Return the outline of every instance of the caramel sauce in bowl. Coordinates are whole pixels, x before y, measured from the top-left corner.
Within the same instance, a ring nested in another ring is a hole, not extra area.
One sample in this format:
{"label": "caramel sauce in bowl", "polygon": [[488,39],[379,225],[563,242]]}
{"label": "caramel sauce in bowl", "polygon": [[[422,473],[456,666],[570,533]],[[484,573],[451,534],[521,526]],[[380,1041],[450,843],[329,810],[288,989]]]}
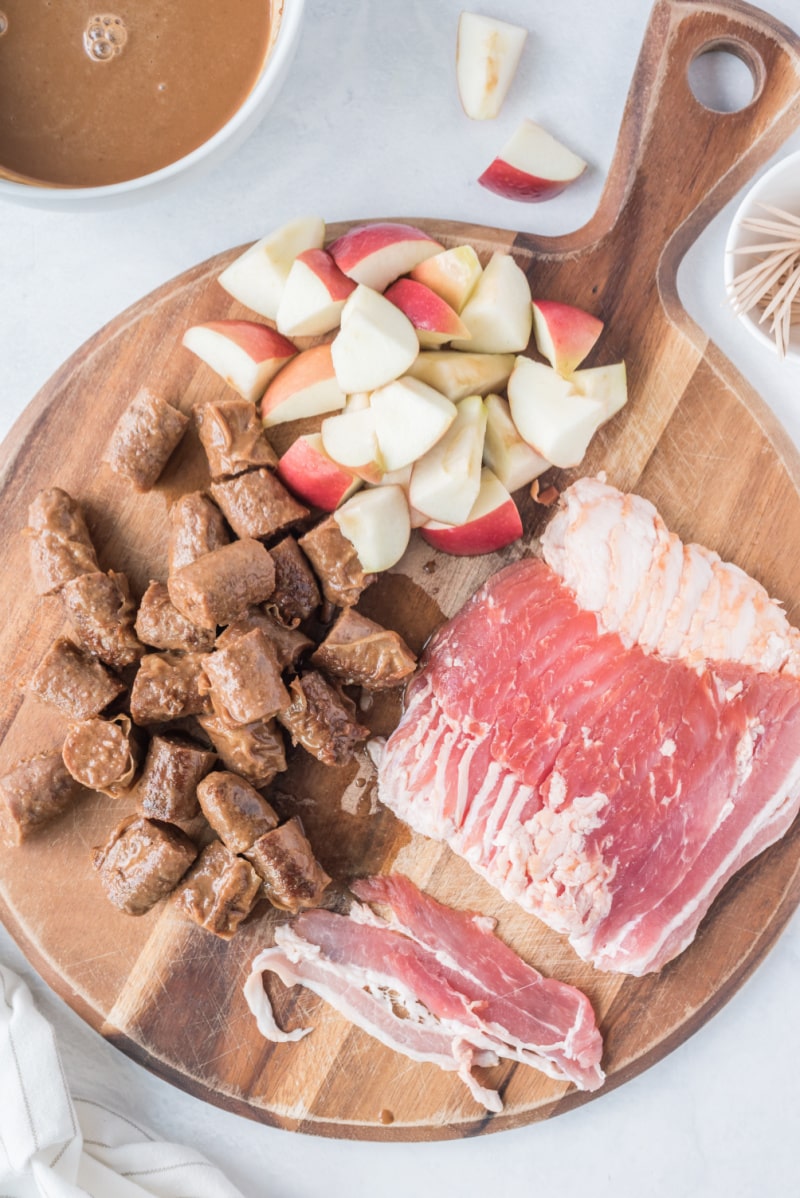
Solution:
{"label": "caramel sauce in bowl", "polygon": [[[97,6],[66,0],[0,0],[0,199],[63,211],[101,209],[134,201],[165,190],[210,168],[240,145],[264,117],[287,77],[300,35],[305,0],[250,0],[248,22],[226,25],[227,6],[214,1],[207,5],[190,0],[166,0],[159,6],[148,0],[107,0]],[[52,124],[51,113],[65,111],[65,105],[33,111],[30,103],[19,105],[32,76],[20,75],[14,92],[14,58],[7,54],[16,30],[25,72],[48,74],[48,59],[64,50],[43,37],[39,65],[30,51],[35,29],[51,29],[47,22],[25,28],[28,11],[37,5],[61,18],[66,10],[80,11],[80,20],[51,28],[67,32],[77,97],[74,111],[67,112],[63,131]],[[163,15],[160,27],[147,22],[149,9]],[[87,145],[75,142],[70,150],[66,137],[85,136]],[[15,124],[26,120],[25,137],[16,137]],[[95,136],[100,138],[96,155],[92,151]],[[101,108],[101,112],[93,125],[92,112]],[[86,89],[82,97],[78,89],[83,78]],[[113,132],[121,134],[115,151]],[[189,24],[180,26],[181,13]]]}

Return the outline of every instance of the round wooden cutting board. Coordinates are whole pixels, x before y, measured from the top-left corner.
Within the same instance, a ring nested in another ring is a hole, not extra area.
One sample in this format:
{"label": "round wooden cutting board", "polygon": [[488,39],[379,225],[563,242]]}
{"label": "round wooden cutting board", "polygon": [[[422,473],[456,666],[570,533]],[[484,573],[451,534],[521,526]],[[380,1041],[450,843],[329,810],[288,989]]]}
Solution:
{"label": "round wooden cutting board", "polygon": [[[485,261],[494,250],[510,250],[528,274],[535,295],[578,303],[607,321],[592,364],[626,358],[630,405],[597,436],[581,472],[607,471],[610,482],[649,497],[680,536],[705,543],[758,578],[797,621],[800,594],[800,459],[766,408],[679,307],[675,285],[678,262],[695,235],[793,128],[800,116],[800,45],[788,31],[746,6],[661,1],[654,9],[623,122],[618,150],[599,211],[587,227],[568,237],[549,241],[447,222],[416,221],[448,246],[471,241]],[[484,1074],[504,1095],[504,1113],[488,1117],[453,1076],[392,1054],[305,991],[269,987],[282,1026],[312,1025],[315,1032],[296,1044],[270,1045],[260,1038],[241,993],[254,954],[271,941],[274,915],[262,908],[228,944],[181,920],[164,903],[140,919],[127,917],[108,904],[89,866],[89,851],[128,810],[129,803],[91,796],[22,849],[0,848],[0,916],[35,966],[76,1011],[133,1058],[192,1093],[258,1120],[307,1132],[354,1138],[417,1139],[465,1136],[548,1117],[588,1098],[525,1067],[506,1064]],[[184,274],[125,313],[78,351],[34,400],[2,449],[0,523],[4,533],[0,590],[0,773],[20,758],[60,743],[66,727],[58,715],[19,689],[63,625],[60,603],[32,593],[23,528],[29,502],[41,487],[58,484],[83,501],[102,566],[127,572],[138,595],[152,578],[166,577],[166,510],[176,495],[208,484],[203,454],[190,432],[154,492],[137,496],[99,462],[119,413],[143,382],[149,384],[185,409],[225,393],[225,385],[179,345],[185,327],[208,319],[248,315],[217,285],[216,276],[238,251],[233,250]],[[322,863],[341,888],[353,875],[399,869],[444,902],[497,916],[499,935],[542,971],[583,988],[594,1005],[605,1042],[606,1091],[640,1072],[690,1035],[726,1001],[763,957],[800,898],[800,825],[740,872],[717,899],[694,944],[658,975],[635,979],[597,973],[538,921],[505,903],[448,849],[413,835],[377,802],[370,763],[330,771],[298,750],[279,789],[288,791]],[[470,560],[439,556],[417,539],[399,565],[365,593],[359,608],[402,632],[415,649],[491,573],[520,554],[533,552],[547,512],[524,498],[525,540],[503,553]],[[694,100],[685,77],[693,56],[722,41],[752,65],[757,95],[740,114],[711,113]],[[364,717],[378,732],[395,716],[390,705],[376,703]],[[274,439],[279,450],[299,430],[283,428]]]}

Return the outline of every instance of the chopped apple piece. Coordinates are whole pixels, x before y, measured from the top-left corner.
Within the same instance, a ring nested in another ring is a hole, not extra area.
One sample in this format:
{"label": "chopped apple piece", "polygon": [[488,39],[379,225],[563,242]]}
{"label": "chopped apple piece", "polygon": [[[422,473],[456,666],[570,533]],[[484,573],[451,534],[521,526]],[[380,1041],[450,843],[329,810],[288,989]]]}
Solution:
{"label": "chopped apple piece", "polygon": [[469,341],[453,340],[453,348],[489,353],[505,353],[522,351],[528,346],[532,327],[532,309],[530,287],[526,276],[510,254],[497,252],[492,256],[460,316],[472,335]]}
{"label": "chopped apple piece", "polygon": [[604,420],[608,420],[624,406],[627,400],[626,363],[622,362],[575,371],[571,376],[571,382],[579,393],[598,401],[604,406]]}
{"label": "chopped apple piece", "polygon": [[310,348],[300,353],[274,378],[264,395],[261,404],[261,415],[265,427],[339,410],[345,406],[346,397],[336,380],[334,371],[330,344],[325,344]]}
{"label": "chopped apple piece", "polygon": [[487,412],[487,425],[484,447],[483,460],[509,492],[513,492],[531,482],[549,468],[550,464],[535,450],[522,439],[512,419],[508,402],[498,395],[489,395],[485,401]]}
{"label": "chopped apple piece", "polygon": [[578,393],[571,381],[563,378],[551,367],[520,356],[509,380],[508,389],[511,414],[520,436],[549,462],[561,468],[577,466],[581,461],[592,437],[606,418],[602,403]]}
{"label": "chopped apple piece", "polygon": [[433,447],[456,419],[457,410],[454,404],[428,385],[406,375],[374,391],[371,397],[371,408],[374,413],[378,446],[387,471],[395,471],[409,465]]}
{"label": "chopped apple piece", "polygon": [[321,249],[311,249],[299,254],[294,260],[285,283],[278,308],[276,322],[279,331],[289,336],[320,336],[338,327],[344,302],[357,285],[340,271],[330,254]]}
{"label": "chopped apple piece", "polygon": [[439,253],[425,260],[411,271],[411,278],[424,284],[442,298],[456,313],[460,313],[473,290],[482,272],[481,264],[473,247],[465,244]]}
{"label": "chopped apple piece", "polygon": [[250,247],[222,272],[218,280],[221,286],[238,301],[261,315],[274,320],[277,314],[281,296],[293,262],[298,255],[309,249],[322,249],[326,230],[324,221],[317,217],[303,217],[292,221],[269,234]]}
{"label": "chopped apple piece", "polygon": [[421,526],[420,531],[422,538],[436,549],[455,555],[485,554],[499,550],[516,540],[522,535],[523,527],[519,511],[508,491],[490,469],[482,469],[479,493],[465,522],[460,525],[449,525],[435,521],[429,521]]}
{"label": "chopped apple piece", "polygon": [[343,535],[353,544],[364,572],[375,573],[388,569],[399,561],[408,546],[411,529],[408,503],[403,489],[395,484],[362,491],[347,500],[333,515]]}
{"label": "chopped apple piece", "polygon": [[443,247],[426,233],[412,226],[396,222],[378,222],[354,227],[329,245],[329,251],[341,271],[353,280],[381,292],[394,280],[409,272],[422,261],[442,251]]}
{"label": "chopped apple piece", "polygon": [[337,381],[344,392],[372,391],[405,373],[420,351],[414,326],[399,309],[382,295],[365,285],[359,285],[346,302],[341,315],[341,327],[331,347]]}
{"label": "chopped apple piece", "polygon": [[355,392],[347,396],[347,399],[344,410],[347,412],[363,410],[370,407],[371,399],[371,392],[361,391],[363,392]]}
{"label": "chopped apple piece", "polygon": [[467,116],[476,120],[492,119],[499,113],[517,69],[527,34],[526,29],[490,17],[463,11],[459,20],[456,57],[457,85],[462,106]]}
{"label": "chopped apple piece", "polygon": [[386,470],[377,441],[375,412],[369,408],[346,412],[325,419],[321,426],[321,436],[324,449],[334,461],[347,468],[365,481],[377,482]]}
{"label": "chopped apple piece", "polygon": [[298,437],[280,459],[277,469],[277,473],[286,486],[299,498],[309,504],[328,512],[333,511],[362,485],[362,480],[331,458],[325,451],[321,435],[317,433]]}
{"label": "chopped apple piece", "polygon": [[254,402],[261,398],[268,383],[297,352],[296,347],[273,329],[255,322],[232,320],[221,320],[191,327],[184,335],[182,344],[209,366],[245,399]]}
{"label": "chopped apple piece", "polygon": [[515,359],[513,354],[474,353],[449,350],[421,352],[408,370],[408,374],[433,387],[455,403],[471,395],[485,395],[491,392],[504,389],[513,368]]}
{"label": "chopped apple piece", "polygon": [[404,278],[398,280],[385,291],[385,297],[397,306],[410,320],[417,332],[419,344],[422,348],[434,348],[454,339],[470,339],[470,333],[455,311],[431,289],[424,284],[412,279]]}
{"label": "chopped apple piece", "polygon": [[527,202],[537,202],[556,196],[585,171],[587,163],[560,143],[540,126],[529,120],[525,120],[478,180],[482,186],[506,198]]}
{"label": "chopped apple piece", "polygon": [[483,400],[478,396],[470,396],[458,402],[456,419],[441,439],[413,467],[408,499],[412,507],[434,520],[449,524],[461,524],[466,519],[478,495],[487,415]]}
{"label": "chopped apple piece", "polygon": [[558,302],[546,300],[534,300],[533,305],[533,326],[537,349],[556,371],[565,376],[571,375],[577,369],[596,343],[604,326],[602,321],[579,308]]}

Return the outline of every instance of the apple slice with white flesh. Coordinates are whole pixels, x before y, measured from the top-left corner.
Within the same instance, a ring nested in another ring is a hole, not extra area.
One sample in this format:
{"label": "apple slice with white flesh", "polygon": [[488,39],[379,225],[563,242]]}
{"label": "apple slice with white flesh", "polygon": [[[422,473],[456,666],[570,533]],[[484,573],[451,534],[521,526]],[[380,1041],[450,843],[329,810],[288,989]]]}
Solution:
{"label": "apple slice with white flesh", "polygon": [[378,445],[386,471],[395,471],[413,463],[435,445],[456,419],[457,410],[455,405],[430,386],[406,375],[374,391],[371,397],[371,408],[374,414]]}
{"label": "apple slice with white flesh", "polygon": [[322,423],[320,431],[325,450],[332,459],[367,482],[377,482],[386,470],[379,448],[376,431],[376,418],[371,406],[363,409],[348,411],[326,418]]}
{"label": "apple slice with white flesh", "polygon": [[420,351],[417,334],[408,318],[390,301],[368,286],[360,284],[346,301],[341,316],[341,327],[331,346],[334,367],[338,383],[345,393],[372,391],[405,373]]}
{"label": "apple slice with white flesh", "polygon": [[537,202],[555,197],[586,170],[586,162],[566,147],[539,125],[529,120],[524,120],[498,155],[478,179],[482,186],[505,198],[526,202]]}
{"label": "apple slice with white flesh", "polygon": [[263,396],[260,409],[263,423],[265,427],[340,410],[345,406],[346,396],[336,381],[330,344],[324,344],[302,351],[273,379]]}
{"label": "apple slice with white flesh", "polygon": [[496,551],[512,543],[522,535],[523,527],[519,511],[508,490],[490,469],[484,468],[481,473],[480,490],[465,522],[460,525],[449,525],[435,521],[429,521],[420,527],[420,533],[424,540],[436,549],[455,555],[478,555]]}
{"label": "apple slice with white flesh", "polygon": [[470,396],[458,402],[456,419],[436,445],[414,464],[409,491],[409,504],[430,519],[449,524],[461,524],[467,518],[479,492],[483,448],[487,417],[485,406],[480,396]]}
{"label": "apple slice with white flesh", "polygon": [[293,344],[270,327],[251,321],[221,320],[190,327],[183,336],[183,345],[191,351],[225,380],[242,397],[253,402],[261,398],[268,383],[298,351]]}
{"label": "apple slice with white flesh", "polygon": [[492,119],[499,113],[517,69],[527,35],[526,29],[493,18],[469,12],[462,12],[459,19],[456,56],[457,85],[460,101],[467,116],[476,120]]}
{"label": "apple slice with white flesh", "polygon": [[361,391],[363,392],[355,392],[347,396],[346,404],[343,410],[347,412],[362,410],[370,407],[371,399],[371,392]]}
{"label": "apple slice with white flesh", "polygon": [[357,285],[341,272],[329,254],[323,249],[311,249],[299,254],[292,265],[285,283],[278,308],[276,320],[278,330],[288,336],[320,336],[338,327],[344,302]]}
{"label": "apple slice with white flesh", "polygon": [[319,217],[300,217],[272,232],[250,247],[222,272],[218,280],[221,286],[238,301],[261,315],[275,320],[284,288],[292,265],[298,255],[309,249],[321,249],[324,243],[325,222]]}
{"label": "apple slice with white flesh", "polygon": [[596,400],[602,404],[604,409],[604,420],[608,420],[622,408],[627,401],[627,388],[626,369],[624,361],[612,364],[574,371],[570,378],[576,390],[581,394]]}
{"label": "apple slice with white flesh", "polygon": [[502,353],[519,352],[526,348],[530,339],[533,319],[530,287],[526,276],[510,254],[495,252],[481,275],[473,292],[462,311],[461,318],[471,333],[470,340],[452,342],[452,348],[488,353]]}
{"label": "apple slice with white flesh", "polygon": [[411,278],[424,284],[442,298],[456,313],[460,313],[473,290],[482,272],[482,268],[476,252],[472,246],[466,244],[446,250],[427,259],[415,267],[410,273]]}
{"label": "apple slice with white flesh", "polygon": [[340,270],[348,277],[381,293],[391,282],[410,271],[422,261],[442,251],[444,247],[423,231],[407,224],[395,222],[378,222],[354,227],[333,242],[329,247],[329,251]]}
{"label": "apple slice with white flesh", "polygon": [[397,306],[410,320],[416,330],[420,348],[434,348],[454,339],[470,339],[469,331],[453,308],[424,283],[408,278],[402,278],[393,283],[384,293],[385,297]]}
{"label": "apple slice with white flesh", "polygon": [[550,300],[533,300],[533,325],[536,344],[539,352],[557,372],[565,376],[571,375],[577,369],[596,343],[604,326],[603,322],[594,316],[574,306]]}
{"label": "apple slice with white flesh", "polygon": [[408,546],[411,529],[408,503],[403,489],[396,484],[362,490],[348,500],[333,514],[342,534],[353,544],[364,573],[377,573],[388,569],[399,561]]}
{"label": "apple slice with white flesh", "polygon": [[491,469],[501,483],[510,493],[527,485],[549,468],[550,463],[546,460],[522,439],[511,416],[509,402],[497,395],[489,395],[485,401],[487,412],[487,424],[483,456],[484,465]]}
{"label": "apple slice with white flesh", "polygon": [[362,480],[331,458],[325,451],[321,435],[316,433],[297,437],[278,463],[277,474],[294,495],[311,505],[328,512],[333,511],[362,485]]}
{"label": "apple slice with white flesh", "polygon": [[421,352],[406,373],[428,384],[451,400],[456,402],[471,395],[485,395],[491,392],[503,390],[514,367],[515,355],[509,354],[476,353],[448,350]]}
{"label": "apple slice with white flesh", "polygon": [[572,381],[563,378],[551,367],[520,356],[507,385],[511,415],[521,437],[550,463],[563,469],[579,465],[594,434],[606,419],[604,407],[600,401],[578,393]]}

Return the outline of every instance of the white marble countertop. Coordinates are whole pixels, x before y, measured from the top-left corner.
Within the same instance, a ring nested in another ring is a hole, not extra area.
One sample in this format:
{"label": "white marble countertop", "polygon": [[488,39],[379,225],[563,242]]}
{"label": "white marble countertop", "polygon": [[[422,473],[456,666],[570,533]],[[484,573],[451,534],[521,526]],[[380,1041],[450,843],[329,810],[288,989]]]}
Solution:
{"label": "white marble countertop", "polygon": [[[31,397],[63,360],[109,318],[172,276],[221,249],[253,239],[297,213],[317,210],[329,220],[390,215],[446,217],[544,233],[561,233],[581,225],[593,212],[610,162],[625,98],[650,8],[650,0],[487,0],[480,9],[531,28],[520,74],[498,121],[477,125],[464,118],[456,97],[453,64],[457,0],[308,0],[305,29],[293,74],[266,122],[235,156],[198,183],[122,211],[65,216],[3,205],[0,210],[0,433],[3,437]],[[473,1141],[415,1145],[351,1143],[296,1136],[247,1121],[204,1104],[152,1076],[105,1043],[48,990],[0,927],[0,959],[25,975],[57,1030],[75,1090],[103,1094],[117,1108],[169,1138],[201,1146],[249,1196],[353,1198],[370,1195],[514,1193],[555,1189],[560,1198],[589,1194],[676,1196],[796,1195],[800,1179],[795,1148],[800,1107],[800,1024],[795,1013],[800,963],[800,921],[796,917],[751,980],[701,1031],[661,1062],[627,1085],[553,1121]],[[800,446],[800,366],[780,363],[743,333],[726,306],[721,276],[724,242],[734,203],[716,218],[687,254],[678,279],[685,306],[770,404]],[[591,162],[591,173],[550,205],[514,205],[479,188],[476,177],[523,116],[538,118]],[[798,0],[767,0],[767,8],[788,24],[800,25]],[[797,133],[779,153],[800,147]]]}

